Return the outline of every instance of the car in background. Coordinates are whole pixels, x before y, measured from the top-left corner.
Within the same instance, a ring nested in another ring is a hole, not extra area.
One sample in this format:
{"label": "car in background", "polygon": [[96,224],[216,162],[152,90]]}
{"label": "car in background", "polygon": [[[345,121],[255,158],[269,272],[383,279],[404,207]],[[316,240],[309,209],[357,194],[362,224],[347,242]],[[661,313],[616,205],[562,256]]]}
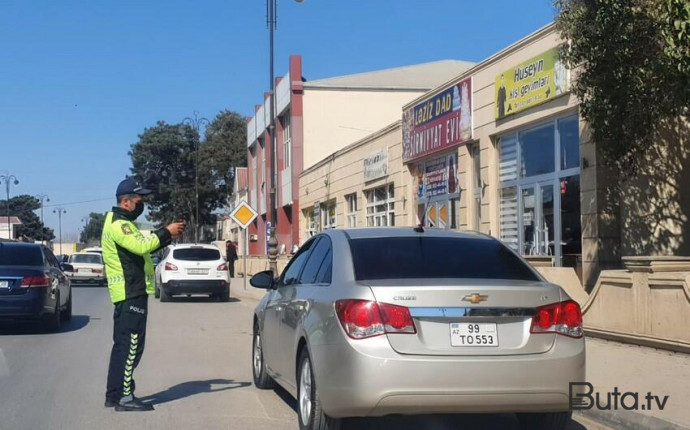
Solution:
{"label": "car in background", "polygon": [[100,285],[105,285],[106,281],[105,274],[105,268],[102,255],[103,254],[87,252],[82,252],[73,254],[69,257],[68,264],[71,266],[73,270],[65,272],[72,282],[96,283]]}
{"label": "car in background", "polygon": [[161,302],[165,302],[175,295],[188,295],[204,294],[224,302],[229,301],[230,289],[230,282],[227,262],[223,257],[218,247],[214,245],[192,244],[178,244],[168,246],[164,251],[162,258],[155,270],[155,297],[160,298]]}
{"label": "car in background", "polygon": [[330,229],[310,239],[300,248],[277,280],[270,271],[257,273],[251,280],[252,286],[268,290],[254,312],[252,368],[255,386],[266,389],[279,384],[297,399],[299,429],[336,429],[348,417],[445,413],[515,413],[525,429],[562,430],[570,423],[569,383],[585,381],[585,346],[581,308],[558,286],[545,281],[524,259],[497,239],[481,234],[417,228]]}
{"label": "car in background", "polygon": [[88,247],[81,250],[81,252],[92,253],[97,253],[102,255],[102,248],[100,247]]}
{"label": "car in background", "polygon": [[68,264],[61,267],[53,253],[45,245],[15,242],[0,242],[0,321],[10,321],[18,325],[24,321],[37,320],[43,322],[48,330],[54,332],[59,331],[62,321],[70,321],[72,314],[72,295],[70,282],[62,269],[71,269]]}

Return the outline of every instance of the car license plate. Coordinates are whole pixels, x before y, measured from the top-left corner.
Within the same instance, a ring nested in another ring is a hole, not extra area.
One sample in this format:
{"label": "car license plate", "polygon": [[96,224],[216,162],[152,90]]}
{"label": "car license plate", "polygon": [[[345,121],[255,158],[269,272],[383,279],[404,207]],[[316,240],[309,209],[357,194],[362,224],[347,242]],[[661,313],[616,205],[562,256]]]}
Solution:
{"label": "car license plate", "polygon": [[499,346],[496,323],[450,323],[451,346],[458,347],[479,347],[486,346],[495,347]]}
{"label": "car license plate", "polygon": [[0,289],[8,289],[9,287],[9,281],[4,281],[0,280]]}
{"label": "car license plate", "polygon": [[206,269],[188,269],[188,274],[193,275],[206,275],[208,272],[208,270]]}

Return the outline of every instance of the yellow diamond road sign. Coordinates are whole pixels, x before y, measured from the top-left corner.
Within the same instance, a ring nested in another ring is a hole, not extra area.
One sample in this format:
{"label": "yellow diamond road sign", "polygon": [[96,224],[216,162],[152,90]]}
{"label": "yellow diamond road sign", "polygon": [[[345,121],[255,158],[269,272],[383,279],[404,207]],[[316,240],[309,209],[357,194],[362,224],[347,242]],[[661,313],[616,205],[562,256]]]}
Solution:
{"label": "yellow diamond road sign", "polygon": [[231,218],[245,230],[249,225],[259,214],[245,201],[241,201],[238,205],[232,212],[230,215]]}

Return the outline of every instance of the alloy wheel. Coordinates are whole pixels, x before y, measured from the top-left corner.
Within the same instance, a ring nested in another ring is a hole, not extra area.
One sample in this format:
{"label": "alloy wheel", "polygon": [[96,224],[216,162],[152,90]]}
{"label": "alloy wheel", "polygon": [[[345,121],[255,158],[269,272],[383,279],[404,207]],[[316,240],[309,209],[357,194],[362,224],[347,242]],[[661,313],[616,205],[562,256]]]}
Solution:
{"label": "alloy wheel", "polygon": [[310,360],[306,359],[303,364],[300,377],[299,401],[299,405],[301,417],[303,423],[309,423],[311,418],[312,406],[312,381]]}

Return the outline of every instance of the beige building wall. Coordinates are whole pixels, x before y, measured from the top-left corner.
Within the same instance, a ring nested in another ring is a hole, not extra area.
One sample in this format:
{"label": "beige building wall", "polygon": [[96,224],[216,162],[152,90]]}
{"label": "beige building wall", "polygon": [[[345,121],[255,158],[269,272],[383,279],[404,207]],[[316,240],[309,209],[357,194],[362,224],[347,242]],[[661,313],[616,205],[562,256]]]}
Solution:
{"label": "beige building wall", "polygon": [[[300,203],[302,210],[300,230],[300,244],[308,238],[309,216],[316,202],[323,204],[334,201],[336,205],[336,228],[344,228],[348,225],[346,195],[355,193],[357,197],[356,227],[366,227],[366,201],[365,190],[393,184],[394,190],[395,226],[411,225],[414,221],[413,201],[411,193],[409,172],[402,165],[401,122],[397,121],[362,140],[356,142],[320,161],[304,172],[300,178]],[[388,175],[369,182],[364,182],[364,159],[379,151],[388,148]]]}
{"label": "beige building wall", "polygon": [[304,169],[308,169],[329,155],[351,143],[364,138],[391,123],[400,119],[402,106],[422,94],[424,91],[408,90],[372,90],[322,89],[310,88],[305,84],[303,103],[304,147],[303,151]]}

